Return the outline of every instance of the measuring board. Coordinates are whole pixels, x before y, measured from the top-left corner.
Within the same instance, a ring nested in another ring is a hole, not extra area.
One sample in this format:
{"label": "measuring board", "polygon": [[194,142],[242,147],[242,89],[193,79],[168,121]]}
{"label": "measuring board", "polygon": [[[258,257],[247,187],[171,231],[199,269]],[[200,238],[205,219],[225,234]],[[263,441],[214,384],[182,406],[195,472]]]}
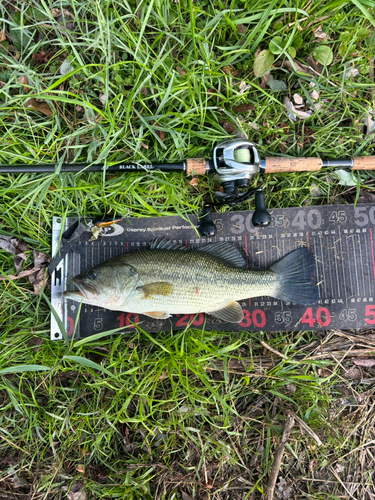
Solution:
{"label": "measuring board", "polygon": [[[271,225],[265,228],[254,227],[251,222],[253,211],[214,213],[213,218],[218,230],[216,236],[211,238],[200,238],[196,229],[198,225],[197,217],[191,216],[190,223],[178,216],[154,218],[129,218],[106,228],[96,241],[89,242],[91,233],[84,233],[81,238],[82,255],[71,251],[52,274],[52,305],[58,313],[69,335],[75,331],[75,339],[121,327],[134,327],[138,323],[144,331],[155,332],[188,327],[224,331],[250,330],[285,331],[348,328],[365,328],[375,324],[375,259],[374,255],[375,223],[375,205],[359,204],[296,208],[271,210]],[[314,306],[302,306],[267,297],[249,299],[240,302],[244,312],[244,320],[239,324],[231,324],[201,313],[196,315],[177,315],[165,320],[158,320],[137,314],[112,311],[83,304],[78,319],[79,303],[64,299],[62,293],[68,287],[70,278],[96,265],[120,254],[148,247],[156,237],[165,237],[194,249],[208,243],[226,241],[240,248],[247,257],[247,266],[254,270],[263,270],[299,246],[308,246],[315,255],[316,263],[316,279],[319,284],[320,299]],[[56,252],[61,233],[77,219],[67,219],[64,228],[59,218],[53,218],[53,256]],[[51,325],[51,339],[63,338],[53,315]]]}

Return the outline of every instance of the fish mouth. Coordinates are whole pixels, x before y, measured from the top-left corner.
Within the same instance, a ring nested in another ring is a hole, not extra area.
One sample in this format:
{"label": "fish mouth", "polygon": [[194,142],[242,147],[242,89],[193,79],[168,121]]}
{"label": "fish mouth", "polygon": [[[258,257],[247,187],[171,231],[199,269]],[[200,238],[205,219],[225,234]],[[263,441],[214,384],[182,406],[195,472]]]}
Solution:
{"label": "fish mouth", "polygon": [[78,279],[74,278],[70,281],[78,288],[78,291],[74,291],[66,290],[63,293],[64,297],[69,299],[76,300],[80,300],[84,299],[88,300],[92,300],[93,296],[96,298],[98,294],[94,286]]}

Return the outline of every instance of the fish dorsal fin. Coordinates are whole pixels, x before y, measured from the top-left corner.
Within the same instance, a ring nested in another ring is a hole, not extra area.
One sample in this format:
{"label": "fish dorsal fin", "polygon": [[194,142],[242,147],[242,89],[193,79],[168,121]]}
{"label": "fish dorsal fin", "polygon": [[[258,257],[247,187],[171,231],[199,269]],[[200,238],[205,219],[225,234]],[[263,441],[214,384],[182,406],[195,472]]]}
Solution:
{"label": "fish dorsal fin", "polygon": [[228,264],[237,267],[243,267],[246,265],[246,261],[238,249],[234,246],[226,242],[218,242],[220,243],[215,243],[202,247],[198,248],[197,251],[203,252],[207,253],[224,261]]}
{"label": "fish dorsal fin", "polygon": [[143,293],[143,298],[152,298],[152,296],[157,295],[168,296],[172,294],[173,290],[173,285],[168,282],[153,282],[155,283],[150,283],[136,288]]}
{"label": "fish dorsal fin", "polygon": [[238,323],[242,321],[243,317],[243,311],[241,307],[238,302],[234,301],[222,308],[218,310],[208,313],[215,317],[226,322],[233,323]]}
{"label": "fish dorsal fin", "polygon": [[150,249],[155,250],[186,250],[185,246],[178,243],[175,243],[171,240],[164,237],[159,237],[154,240],[150,245]]}

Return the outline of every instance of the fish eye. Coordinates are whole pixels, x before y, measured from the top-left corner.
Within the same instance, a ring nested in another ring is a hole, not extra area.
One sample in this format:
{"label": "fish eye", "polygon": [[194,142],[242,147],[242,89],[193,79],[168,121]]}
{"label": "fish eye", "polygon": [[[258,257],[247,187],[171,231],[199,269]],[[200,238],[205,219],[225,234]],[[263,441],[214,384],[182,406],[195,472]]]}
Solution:
{"label": "fish eye", "polygon": [[93,271],[89,271],[88,276],[87,274],[88,279],[93,280],[95,280],[97,276],[97,274]]}

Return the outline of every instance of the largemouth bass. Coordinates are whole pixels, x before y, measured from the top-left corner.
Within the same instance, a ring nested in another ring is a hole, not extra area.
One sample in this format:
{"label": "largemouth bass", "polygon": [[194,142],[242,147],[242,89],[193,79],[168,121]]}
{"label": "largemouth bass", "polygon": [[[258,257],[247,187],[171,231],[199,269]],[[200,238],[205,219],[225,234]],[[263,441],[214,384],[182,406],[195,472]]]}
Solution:
{"label": "largemouth bass", "polygon": [[64,291],[64,297],[80,302],[113,310],[142,314],[153,318],[164,319],[174,314],[196,314],[201,312],[208,313],[226,322],[237,323],[243,320],[243,310],[237,301],[260,296],[269,296],[298,304],[311,305],[319,299],[318,287],[312,279],[315,264],[313,256],[307,248],[300,248],[293,251],[264,271],[254,271],[245,269],[245,260],[238,249],[226,242],[207,245],[196,250],[188,250],[184,247],[164,239],[157,239],[149,249],[133,252],[115,257],[71,279],[78,291]]}

